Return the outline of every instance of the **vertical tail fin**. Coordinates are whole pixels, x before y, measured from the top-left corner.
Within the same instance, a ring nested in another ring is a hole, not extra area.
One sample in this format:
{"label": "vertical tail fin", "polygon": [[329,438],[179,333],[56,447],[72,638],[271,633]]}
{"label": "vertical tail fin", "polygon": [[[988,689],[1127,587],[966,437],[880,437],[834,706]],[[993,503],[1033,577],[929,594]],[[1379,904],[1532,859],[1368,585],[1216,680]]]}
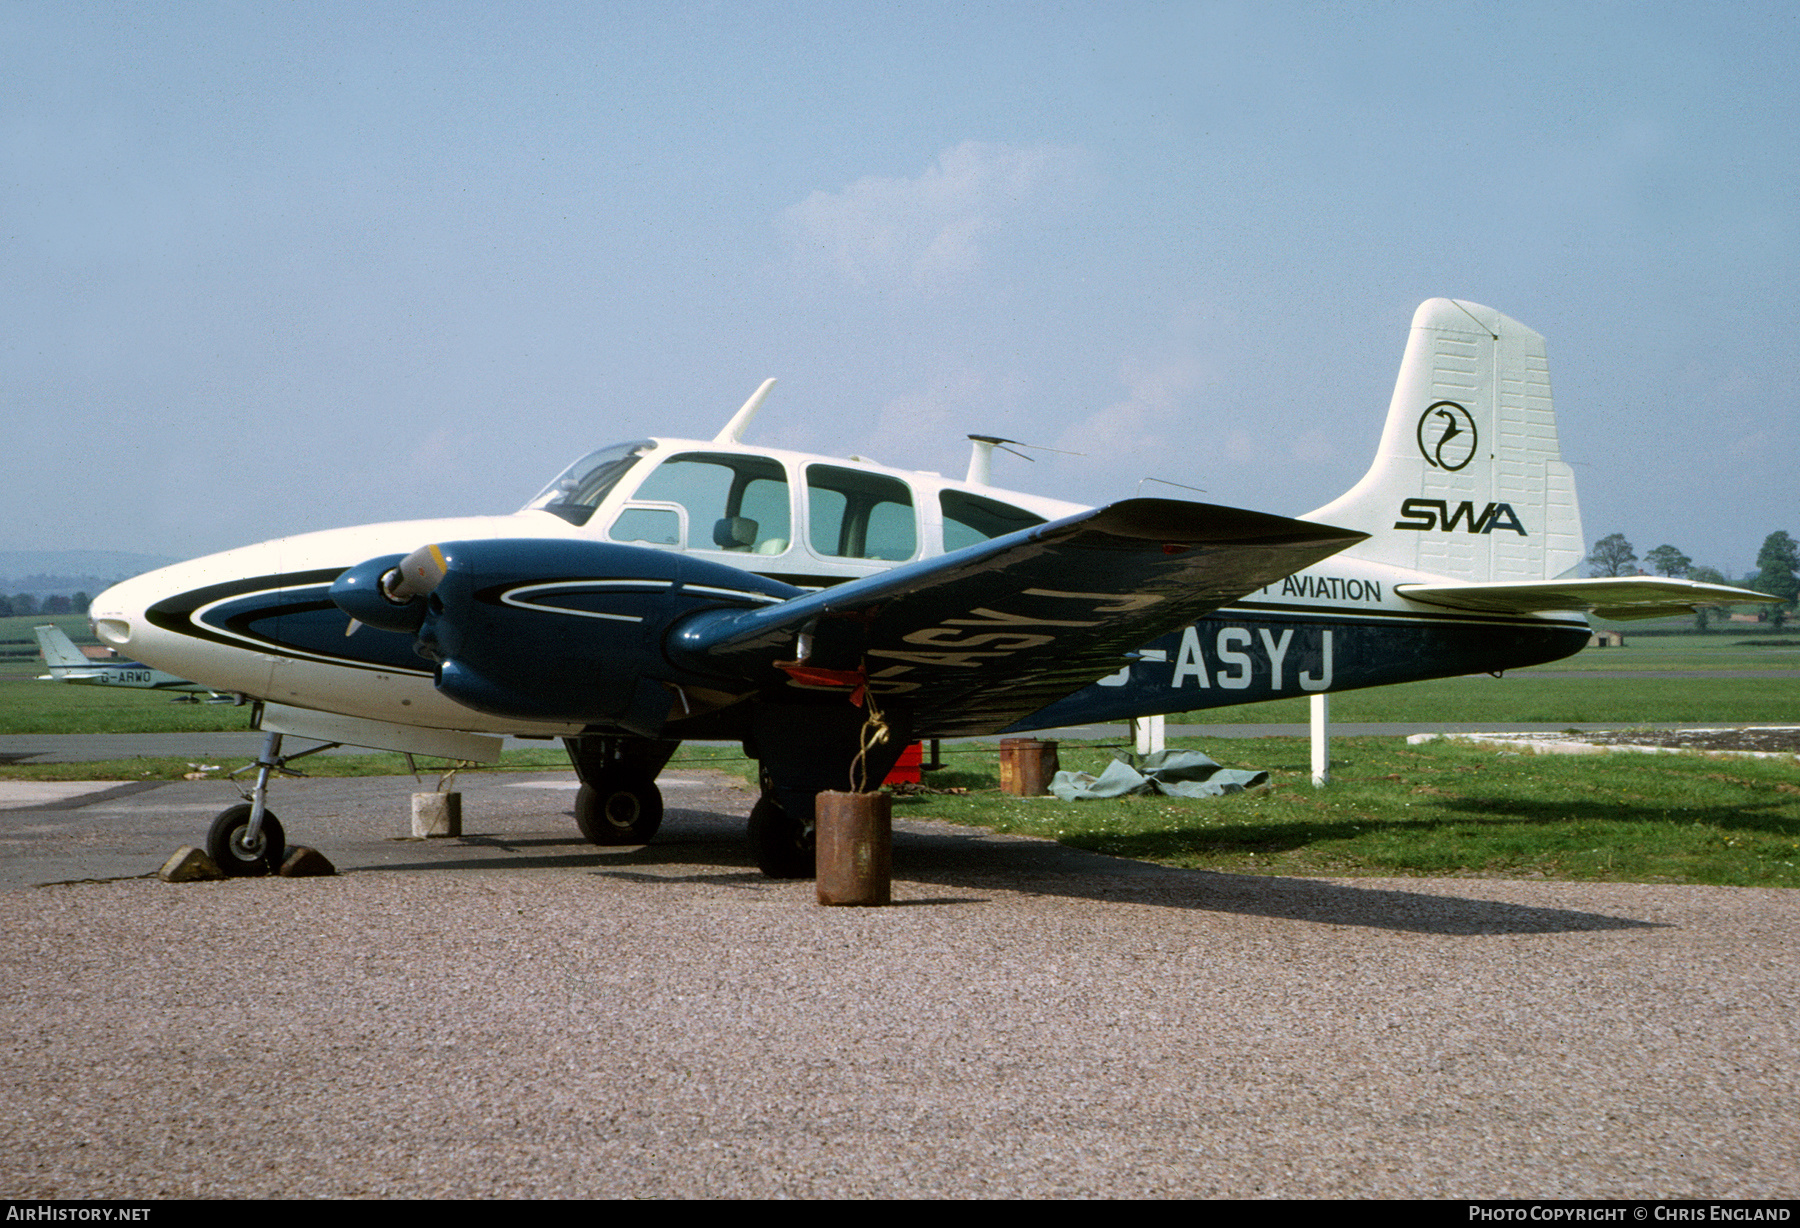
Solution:
{"label": "vertical tail fin", "polygon": [[60,676],[61,671],[72,667],[91,668],[96,664],[88,659],[63,631],[52,623],[33,627],[40,646],[41,653],[47,665],[51,667],[54,676]]}
{"label": "vertical tail fin", "polygon": [[1369,539],[1343,555],[1466,581],[1546,581],[1575,573],[1586,552],[1571,469],[1561,461],[1543,337],[1505,315],[1477,304],[1434,298],[1417,308],[1376,459],[1362,479],[1341,497],[1301,518],[1369,532]]}

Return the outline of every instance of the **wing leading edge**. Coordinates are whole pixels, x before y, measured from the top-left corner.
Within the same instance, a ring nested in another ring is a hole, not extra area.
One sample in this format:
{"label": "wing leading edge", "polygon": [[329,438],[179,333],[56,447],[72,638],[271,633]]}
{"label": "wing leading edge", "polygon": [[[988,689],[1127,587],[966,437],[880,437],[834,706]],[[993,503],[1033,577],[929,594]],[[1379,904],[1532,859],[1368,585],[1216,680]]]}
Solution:
{"label": "wing leading edge", "polygon": [[684,669],[807,690],[866,689],[912,711],[916,736],[954,736],[991,732],[1114,671],[1127,653],[1154,638],[1366,538],[1359,532],[1248,511],[1173,500],[1135,499],[1086,512],[957,552],[760,609],[706,611],[681,620],[665,642],[670,659]]}

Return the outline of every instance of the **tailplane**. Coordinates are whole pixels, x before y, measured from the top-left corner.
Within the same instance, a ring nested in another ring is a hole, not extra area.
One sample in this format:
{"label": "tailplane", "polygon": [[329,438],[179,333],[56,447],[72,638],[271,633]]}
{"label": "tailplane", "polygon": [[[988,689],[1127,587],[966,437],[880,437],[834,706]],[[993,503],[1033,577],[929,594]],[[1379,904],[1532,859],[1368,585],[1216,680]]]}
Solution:
{"label": "tailplane", "polygon": [[1351,557],[1470,582],[1545,581],[1574,575],[1586,554],[1572,472],[1561,460],[1543,337],[1492,308],[1436,297],[1417,308],[1376,459],[1361,481],[1338,499],[1301,518],[1369,532],[1369,540],[1343,552]]}

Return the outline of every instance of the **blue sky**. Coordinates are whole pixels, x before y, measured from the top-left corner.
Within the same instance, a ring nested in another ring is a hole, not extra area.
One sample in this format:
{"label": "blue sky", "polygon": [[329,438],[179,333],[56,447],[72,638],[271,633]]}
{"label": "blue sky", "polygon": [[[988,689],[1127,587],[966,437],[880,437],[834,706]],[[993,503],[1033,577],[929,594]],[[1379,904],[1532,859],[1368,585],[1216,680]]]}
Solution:
{"label": "blue sky", "polygon": [[647,434],[710,437],[765,375],[782,379],[749,440],[960,473],[970,431],[1090,453],[997,464],[996,484],[1096,502],[1132,495],[1145,475],[1200,487],[1216,502],[1294,514],[1326,502],[1359,477],[1373,451],[1414,306],[1440,293],[1497,307],[1547,335],[1565,457],[1575,464],[1589,541],[1612,532],[1741,574],[1770,530],[1795,531],[1795,309],[1800,10],[1790,5],[462,5],[74,5],[21,1],[0,8],[0,400],[12,429],[0,468],[0,549],[112,548],[181,557],[334,524],[515,509],[575,454]]}

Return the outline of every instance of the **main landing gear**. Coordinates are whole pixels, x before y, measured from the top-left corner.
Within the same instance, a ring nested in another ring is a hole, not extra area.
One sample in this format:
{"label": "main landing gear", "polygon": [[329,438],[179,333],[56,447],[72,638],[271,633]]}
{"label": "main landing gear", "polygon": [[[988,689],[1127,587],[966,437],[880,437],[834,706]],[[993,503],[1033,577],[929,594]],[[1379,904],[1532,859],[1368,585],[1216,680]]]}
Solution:
{"label": "main landing gear", "polygon": [[870,710],[833,699],[799,704],[759,703],[753,717],[752,739],[745,746],[761,764],[761,796],[750,814],[746,834],[757,865],[765,876],[778,879],[812,878],[816,872],[816,800],[819,792],[854,790],[881,783],[910,739],[911,719],[907,710],[897,707],[880,716],[887,738],[870,738]]}
{"label": "main landing gear", "polygon": [[213,820],[207,839],[207,853],[227,877],[254,876],[278,872],[286,852],[285,835],[278,818],[266,808],[269,779],[275,774],[300,775],[286,767],[289,762],[318,752],[335,748],[339,743],[327,743],[290,756],[280,756],[282,734],[270,732],[257,762],[229,774],[234,777],[253,766],[257,769],[256,782],[246,804],[233,805],[222,812]]}
{"label": "main landing gear", "polygon": [[[814,877],[816,871],[816,831],[813,822],[800,820],[779,800],[776,791],[766,787],[748,818],[747,838],[758,867],[765,876],[774,879],[801,879]],[[810,816],[814,805],[808,800],[805,804]]]}
{"label": "main landing gear", "polygon": [[[654,780],[679,745],[678,741],[596,735],[565,739],[565,745],[581,783],[573,808],[577,825],[585,840],[600,846],[642,845],[650,841],[659,829],[664,810],[663,798]],[[759,868],[770,878],[810,878],[815,872],[813,788],[776,788],[765,773],[762,796],[749,817],[748,839]]]}
{"label": "main landing gear", "polygon": [[575,803],[575,821],[585,840],[603,846],[639,845],[649,842],[660,827],[664,809],[662,796],[654,780],[679,745],[679,741],[590,735],[563,740],[581,783]]}
{"label": "main landing gear", "polygon": [[663,799],[654,781],[624,768],[600,773],[593,783],[582,783],[577,794],[574,813],[578,828],[590,843],[605,846],[648,844],[659,828],[663,814]]}

